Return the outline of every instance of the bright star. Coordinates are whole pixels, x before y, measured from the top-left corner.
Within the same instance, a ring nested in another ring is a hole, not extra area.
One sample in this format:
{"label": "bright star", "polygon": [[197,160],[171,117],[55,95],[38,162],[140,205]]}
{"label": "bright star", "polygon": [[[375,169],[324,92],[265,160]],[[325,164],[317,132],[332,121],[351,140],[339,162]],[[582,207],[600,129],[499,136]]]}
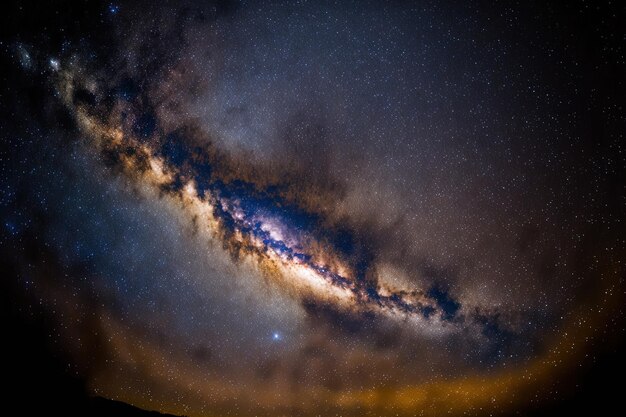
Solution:
{"label": "bright star", "polygon": [[49,61],[50,66],[55,70],[55,71],[59,69],[60,65],[59,61],[57,59],[51,58]]}

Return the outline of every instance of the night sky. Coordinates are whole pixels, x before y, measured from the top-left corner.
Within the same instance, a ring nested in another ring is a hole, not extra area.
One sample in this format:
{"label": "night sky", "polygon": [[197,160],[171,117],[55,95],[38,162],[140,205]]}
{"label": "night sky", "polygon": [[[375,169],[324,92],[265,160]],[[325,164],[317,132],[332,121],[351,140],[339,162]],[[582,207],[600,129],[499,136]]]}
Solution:
{"label": "night sky", "polygon": [[9,403],[30,411],[50,401],[50,409],[69,410],[88,398],[101,397],[164,413],[192,416],[351,416],[528,415],[623,406],[611,378],[623,378],[626,235],[626,34],[626,11],[616,3],[571,2],[566,6],[529,2],[226,1],[24,2],[5,5],[0,23],[0,238],[3,345]]}

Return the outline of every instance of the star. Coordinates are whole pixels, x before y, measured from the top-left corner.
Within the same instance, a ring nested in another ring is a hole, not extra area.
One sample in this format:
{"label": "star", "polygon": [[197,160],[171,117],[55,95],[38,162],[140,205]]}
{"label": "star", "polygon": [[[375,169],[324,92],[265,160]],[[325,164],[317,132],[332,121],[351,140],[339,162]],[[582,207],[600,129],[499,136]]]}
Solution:
{"label": "star", "polygon": [[49,61],[50,66],[53,70],[58,71],[60,67],[60,61],[54,58],[50,58]]}

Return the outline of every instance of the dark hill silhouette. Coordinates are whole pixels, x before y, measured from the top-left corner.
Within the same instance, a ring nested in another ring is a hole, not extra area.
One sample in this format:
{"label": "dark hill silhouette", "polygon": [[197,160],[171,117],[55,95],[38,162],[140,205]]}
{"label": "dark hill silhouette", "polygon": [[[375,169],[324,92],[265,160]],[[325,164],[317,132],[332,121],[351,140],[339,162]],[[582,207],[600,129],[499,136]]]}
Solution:
{"label": "dark hill silhouette", "polygon": [[160,413],[156,411],[148,411],[135,407],[123,402],[111,400],[99,397],[89,398],[86,407],[86,415],[97,417],[107,417],[111,416],[120,417],[176,417],[172,415]]}

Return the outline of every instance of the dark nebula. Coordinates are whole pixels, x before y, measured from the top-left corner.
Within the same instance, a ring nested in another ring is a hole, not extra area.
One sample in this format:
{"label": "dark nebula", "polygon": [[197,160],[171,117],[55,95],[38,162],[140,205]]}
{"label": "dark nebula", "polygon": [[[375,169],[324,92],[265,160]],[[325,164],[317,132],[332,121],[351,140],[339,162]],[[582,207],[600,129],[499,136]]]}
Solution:
{"label": "dark nebula", "polygon": [[11,388],[7,405],[27,412],[102,415],[144,415],[142,409],[187,416],[542,415],[623,408],[610,381],[622,372],[626,196],[624,7],[573,2],[568,5],[429,2],[274,1],[55,2],[16,2],[5,7],[0,40],[2,52],[0,195],[3,323]]}

